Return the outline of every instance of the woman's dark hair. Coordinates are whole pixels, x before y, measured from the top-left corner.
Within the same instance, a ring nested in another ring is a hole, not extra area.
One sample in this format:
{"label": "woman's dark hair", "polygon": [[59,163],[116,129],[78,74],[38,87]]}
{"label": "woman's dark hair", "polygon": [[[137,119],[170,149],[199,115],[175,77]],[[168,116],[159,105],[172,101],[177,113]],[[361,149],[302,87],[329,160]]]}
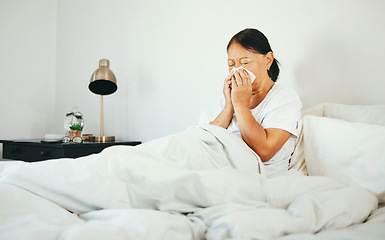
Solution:
{"label": "woman's dark hair", "polygon": [[[244,30],[243,30],[238,33],[232,37],[227,46],[227,51],[232,43],[235,42],[239,44],[245,48],[252,51],[256,53],[265,54],[269,52],[273,52],[271,48],[268,40],[264,34],[258,30],[249,28]],[[275,82],[277,80],[280,70],[278,64],[280,63],[274,58],[273,62],[268,72],[269,77]]]}

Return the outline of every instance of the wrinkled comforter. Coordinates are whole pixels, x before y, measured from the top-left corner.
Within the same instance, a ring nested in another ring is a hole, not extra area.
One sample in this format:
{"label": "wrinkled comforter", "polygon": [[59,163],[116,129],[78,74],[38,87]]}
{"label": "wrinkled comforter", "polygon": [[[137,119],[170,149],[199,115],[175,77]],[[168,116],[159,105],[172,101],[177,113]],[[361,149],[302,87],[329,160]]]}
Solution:
{"label": "wrinkled comforter", "polygon": [[207,125],[188,129],[184,132],[155,140],[134,147],[126,146],[118,146],[107,148],[101,153],[75,159],[62,159],[31,163],[15,161],[0,163],[0,239],[179,239],[272,239],[295,234],[311,234],[323,231],[332,231],[365,221],[371,212],[377,208],[378,203],[376,198],[365,190],[354,186],[346,186],[326,177],[305,176],[291,171],[285,176],[269,178],[258,156],[238,137],[219,127]]}

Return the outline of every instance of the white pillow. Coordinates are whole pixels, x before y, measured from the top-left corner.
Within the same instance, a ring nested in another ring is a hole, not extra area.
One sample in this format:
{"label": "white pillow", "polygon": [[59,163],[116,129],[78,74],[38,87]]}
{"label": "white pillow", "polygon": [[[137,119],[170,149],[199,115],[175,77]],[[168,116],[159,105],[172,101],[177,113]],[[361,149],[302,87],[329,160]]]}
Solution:
{"label": "white pillow", "polygon": [[[334,103],[323,103],[304,110],[303,111],[302,116],[311,115],[319,116],[323,116],[331,118],[339,119],[351,122],[357,122],[373,124],[384,125],[385,127],[385,105],[350,105]],[[297,140],[295,150],[291,158],[289,169],[294,169],[301,172],[305,175],[308,175],[307,168],[306,168],[304,151],[303,142],[302,119],[299,122],[300,135]]]}
{"label": "white pillow", "polygon": [[[303,129],[302,127],[303,123],[302,117],[298,122],[298,128],[299,136],[298,136],[294,152],[293,153],[290,160],[289,167],[290,170],[294,169],[305,175],[309,175],[306,168],[304,152],[303,139]],[[302,111],[302,116],[311,115],[319,116],[323,116],[323,104],[320,104],[307,109],[306,109]]]}
{"label": "white pillow", "polygon": [[305,159],[307,168],[309,175],[319,175],[329,177],[349,185],[358,185],[373,193],[378,198],[380,202],[385,202],[385,126],[360,123],[354,123],[330,118],[311,116],[305,116],[303,120],[304,144]]}
{"label": "white pillow", "polygon": [[357,122],[373,124],[381,125],[385,126],[385,105],[374,105],[366,106],[354,105],[350,105],[330,103],[323,104],[324,112],[325,117],[333,118],[343,120],[351,122]]}

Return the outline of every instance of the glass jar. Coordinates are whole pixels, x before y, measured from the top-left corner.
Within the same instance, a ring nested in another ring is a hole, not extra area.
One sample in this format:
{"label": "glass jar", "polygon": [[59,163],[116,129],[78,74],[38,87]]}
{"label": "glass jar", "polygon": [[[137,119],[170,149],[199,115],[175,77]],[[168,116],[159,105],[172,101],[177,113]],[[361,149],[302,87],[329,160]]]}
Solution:
{"label": "glass jar", "polygon": [[[79,111],[77,107],[73,107],[71,111],[66,114],[65,121],[64,120],[65,137],[63,138],[63,142],[66,142],[73,141],[74,138],[80,138],[81,140],[81,133],[84,126],[84,122],[82,113]],[[80,129],[72,130],[71,131],[71,126],[75,125],[73,124],[77,124]]]}

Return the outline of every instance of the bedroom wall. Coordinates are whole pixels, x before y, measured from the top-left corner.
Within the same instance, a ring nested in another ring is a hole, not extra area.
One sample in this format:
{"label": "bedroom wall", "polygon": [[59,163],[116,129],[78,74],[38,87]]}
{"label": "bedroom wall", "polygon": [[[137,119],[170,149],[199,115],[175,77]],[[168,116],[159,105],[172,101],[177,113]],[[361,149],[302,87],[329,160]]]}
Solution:
{"label": "bedroom wall", "polygon": [[[107,57],[118,80],[118,92],[104,98],[105,135],[115,135],[117,139],[145,141],[177,132],[196,124],[202,111],[212,112],[221,97],[222,82],[227,74],[226,52],[225,48],[229,39],[237,32],[248,27],[259,28],[269,39],[276,56],[281,63],[281,75],[279,81],[296,89],[300,95],[305,107],[327,101],[351,104],[385,104],[383,69],[385,69],[385,31],[383,27],[385,2],[380,0],[330,0],[318,1],[314,0],[230,1],[226,0],[166,1],[149,0],[139,1],[114,0],[108,1],[79,0],[13,0],[0,0],[0,91],[1,109],[0,138],[25,138],[40,137],[47,133],[63,133],[64,114],[76,106],[83,112],[85,120],[85,133],[99,134],[99,97],[88,90],[89,77],[98,66],[99,59]],[[16,129],[8,127],[16,122],[21,122]]]}
{"label": "bedroom wall", "polygon": [[[54,131],[55,125],[55,98],[56,66],[56,1],[46,0],[0,0],[0,122],[0,139],[42,138],[45,133]],[[2,155],[2,144],[0,144],[0,160]]]}
{"label": "bedroom wall", "polygon": [[372,0],[368,1],[335,0],[315,1],[302,0],[292,1],[221,1],[169,1],[118,1],[67,0],[58,2],[57,59],[56,122],[61,123],[65,112],[76,104],[85,114],[85,132],[99,134],[99,97],[91,93],[87,87],[90,76],[97,67],[99,58],[108,58],[118,80],[118,92],[105,98],[105,135],[115,135],[118,139],[147,140],[177,132],[197,123],[202,110],[209,112],[214,109],[221,95],[222,81],[227,76],[226,53],[225,48],[229,39],[237,32],[248,27],[258,28],[267,35],[281,65],[281,82],[295,88],[299,93],[306,107],[326,101],[351,104],[385,104],[384,85],[382,70],[385,66],[384,28],[385,16],[382,11],[385,7],[385,2]]}

